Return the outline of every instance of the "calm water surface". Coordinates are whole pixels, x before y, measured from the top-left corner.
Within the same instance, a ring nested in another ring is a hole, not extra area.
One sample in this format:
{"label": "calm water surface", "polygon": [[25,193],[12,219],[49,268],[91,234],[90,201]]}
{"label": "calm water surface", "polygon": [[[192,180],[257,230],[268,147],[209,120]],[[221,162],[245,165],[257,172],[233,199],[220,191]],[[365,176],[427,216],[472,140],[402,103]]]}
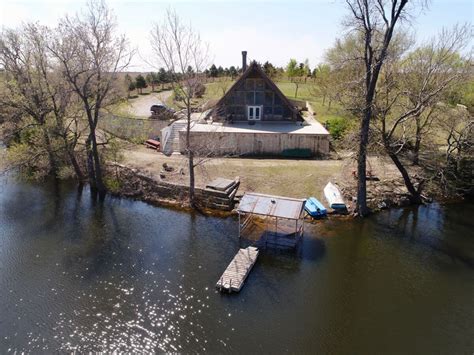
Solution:
{"label": "calm water surface", "polygon": [[151,206],[144,203],[108,197],[102,202],[95,202],[86,187],[82,192],[73,185],[25,184],[11,180],[1,180],[0,199],[0,353],[19,351],[43,352],[80,350],[85,351],[174,351],[197,352],[368,354],[471,354],[474,350],[474,232],[474,204],[432,205],[418,208],[385,212],[363,221],[327,221],[306,227],[306,236],[297,254],[263,252],[239,295],[221,295],[215,291],[214,285],[239,247],[236,219],[207,217]]}

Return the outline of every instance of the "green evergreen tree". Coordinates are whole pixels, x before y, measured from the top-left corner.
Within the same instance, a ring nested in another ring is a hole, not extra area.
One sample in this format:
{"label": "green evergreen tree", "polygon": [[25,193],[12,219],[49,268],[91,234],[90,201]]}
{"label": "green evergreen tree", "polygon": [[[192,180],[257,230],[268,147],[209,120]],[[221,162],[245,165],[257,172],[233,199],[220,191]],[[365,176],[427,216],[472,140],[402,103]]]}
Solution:
{"label": "green evergreen tree", "polygon": [[135,84],[137,89],[140,95],[141,94],[143,93],[143,89],[147,87],[147,83],[145,78],[140,74],[136,77],[135,82]]}
{"label": "green evergreen tree", "polygon": [[209,68],[209,73],[211,78],[212,77],[214,78],[218,76],[218,71],[216,66],[214,65],[216,64],[211,64],[213,65]]}
{"label": "green evergreen tree", "polygon": [[229,75],[233,80],[238,74],[238,73],[237,69],[233,66],[229,67]]}

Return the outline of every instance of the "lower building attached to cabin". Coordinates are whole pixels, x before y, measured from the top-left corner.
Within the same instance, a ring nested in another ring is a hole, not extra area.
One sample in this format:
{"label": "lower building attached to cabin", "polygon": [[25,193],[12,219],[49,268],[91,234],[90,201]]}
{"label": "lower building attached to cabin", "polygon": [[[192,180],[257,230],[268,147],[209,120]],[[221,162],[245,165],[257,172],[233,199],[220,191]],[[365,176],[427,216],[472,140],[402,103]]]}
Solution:
{"label": "lower building attached to cabin", "polygon": [[[199,155],[230,156],[324,156],[329,153],[329,135],[322,125],[304,125],[292,123],[283,124],[258,124],[254,125],[242,124],[223,125],[213,124],[196,124],[191,128],[190,137],[190,144],[193,150]],[[185,154],[186,130],[179,131],[180,149],[181,153]]]}

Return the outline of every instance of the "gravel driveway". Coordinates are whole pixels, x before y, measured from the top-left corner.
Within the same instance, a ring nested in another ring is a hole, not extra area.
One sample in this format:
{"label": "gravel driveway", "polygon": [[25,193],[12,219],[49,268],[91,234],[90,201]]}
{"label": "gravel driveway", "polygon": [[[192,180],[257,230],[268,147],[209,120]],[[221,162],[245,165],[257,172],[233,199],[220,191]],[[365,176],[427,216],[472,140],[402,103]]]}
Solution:
{"label": "gravel driveway", "polygon": [[164,104],[171,94],[172,92],[170,89],[169,91],[165,91],[158,93],[152,93],[148,95],[144,95],[134,99],[130,99],[129,102],[128,112],[132,115],[142,117],[150,117],[150,107],[155,104]]}

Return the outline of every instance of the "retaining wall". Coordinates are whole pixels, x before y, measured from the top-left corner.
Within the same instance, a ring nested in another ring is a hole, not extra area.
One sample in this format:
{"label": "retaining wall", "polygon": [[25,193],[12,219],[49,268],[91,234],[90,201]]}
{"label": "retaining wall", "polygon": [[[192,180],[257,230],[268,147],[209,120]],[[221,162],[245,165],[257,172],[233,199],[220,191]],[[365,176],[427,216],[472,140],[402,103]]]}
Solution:
{"label": "retaining wall", "polygon": [[[120,189],[119,194],[124,196],[141,199],[150,202],[161,202],[164,200],[173,201],[185,205],[189,197],[189,186],[176,184],[155,179],[137,170],[126,167],[120,164],[115,164],[112,169],[117,169],[118,179],[120,183]],[[230,211],[234,208],[235,202],[235,196],[240,184],[239,178],[236,178],[231,186],[225,191],[219,191],[206,188],[195,187],[195,198],[198,206],[217,210]],[[116,171],[113,171],[114,176]]]}

